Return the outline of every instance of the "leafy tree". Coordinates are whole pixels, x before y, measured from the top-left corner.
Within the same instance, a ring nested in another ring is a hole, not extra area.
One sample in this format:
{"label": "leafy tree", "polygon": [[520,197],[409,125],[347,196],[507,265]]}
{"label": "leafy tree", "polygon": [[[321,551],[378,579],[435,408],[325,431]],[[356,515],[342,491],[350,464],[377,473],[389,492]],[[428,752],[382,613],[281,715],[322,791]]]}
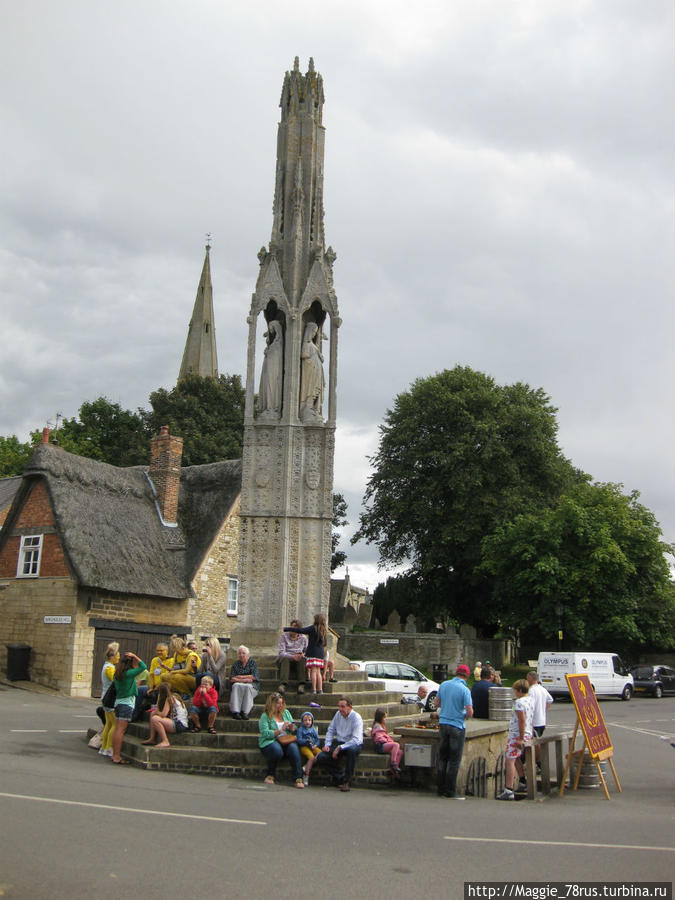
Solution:
{"label": "leafy tree", "polygon": [[427,592],[424,582],[420,577],[413,574],[399,574],[387,578],[386,582],[378,584],[373,593],[373,603],[374,615],[381,623],[385,623],[392,612],[397,610],[403,622],[411,614],[422,620],[424,630],[434,630],[438,618],[433,611],[433,605],[428,602]]}
{"label": "leafy tree", "polygon": [[344,497],[341,493],[333,493],[333,512],[331,542],[332,547],[331,568],[331,573],[343,565],[346,559],[346,552],[337,549],[340,538],[340,533],[338,529],[348,524],[347,516],[347,503]]}
{"label": "leafy tree", "polygon": [[488,574],[480,570],[483,537],[519,514],[552,502],[567,485],[582,477],[561,454],[557,442],[556,411],[545,393],[521,383],[501,387],[489,376],[461,366],[414,382],[409,390],[398,395],[391,410],[386,413],[377,453],[370,460],[375,469],[367,484],[359,530],[353,539],[377,544],[381,564],[411,563],[409,572],[422,581],[430,615],[448,615],[460,621],[481,625],[499,619]]}
{"label": "leafy tree", "polygon": [[623,494],[619,484],[580,484],[550,507],[542,507],[517,516],[485,538],[483,570],[495,576],[494,590],[506,627],[519,632],[530,642],[556,642],[560,613],[566,648],[619,649],[630,654],[647,645],[668,649],[675,646],[675,590],[670,580],[666,554],[673,554],[673,546],[661,541],[661,531],[651,511],[638,502],[639,493]]}
{"label": "leafy tree", "polygon": [[[123,409],[103,396],[93,401],[85,401],[79,409],[78,418],[64,419],[58,430],[53,432],[52,439],[67,451],[122,467],[134,465],[147,464],[149,435],[147,431],[142,410],[136,413]],[[30,436],[35,440],[39,440],[42,434],[38,430]]]}
{"label": "leafy tree", "polygon": [[181,379],[171,392],[161,388],[150,395],[152,410],[146,417],[146,423],[151,433],[157,433],[162,425],[168,425],[171,433],[184,438],[183,465],[197,465],[230,458],[237,458],[242,455],[245,394],[239,375],[223,375],[217,379],[191,375]]}
{"label": "leafy tree", "polygon": [[21,443],[15,435],[5,437],[0,436],[0,477],[6,477],[21,474],[31,456],[34,447],[29,443]]}

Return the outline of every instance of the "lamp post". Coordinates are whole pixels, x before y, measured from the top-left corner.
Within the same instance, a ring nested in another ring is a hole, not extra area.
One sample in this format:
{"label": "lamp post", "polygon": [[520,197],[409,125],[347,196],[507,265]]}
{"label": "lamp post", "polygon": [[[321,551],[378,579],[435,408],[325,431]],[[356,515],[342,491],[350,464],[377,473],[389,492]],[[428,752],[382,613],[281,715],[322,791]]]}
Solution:
{"label": "lamp post", "polygon": [[562,621],[563,623],[563,604],[561,600],[556,603],[556,609],[558,624],[558,648],[559,652],[562,648],[563,634]]}

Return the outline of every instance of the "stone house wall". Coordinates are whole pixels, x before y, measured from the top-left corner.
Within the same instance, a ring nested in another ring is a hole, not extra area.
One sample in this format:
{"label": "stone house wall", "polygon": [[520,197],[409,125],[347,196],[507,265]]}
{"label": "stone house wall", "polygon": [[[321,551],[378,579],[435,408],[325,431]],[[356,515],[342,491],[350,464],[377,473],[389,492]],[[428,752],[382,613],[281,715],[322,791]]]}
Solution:
{"label": "stone house wall", "polygon": [[189,600],[188,622],[192,627],[192,634],[197,638],[203,635],[211,635],[222,638],[230,637],[238,622],[237,615],[227,615],[228,585],[230,577],[238,578],[239,564],[239,499],[237,499],[196,574],[192,583],[196,598]]}

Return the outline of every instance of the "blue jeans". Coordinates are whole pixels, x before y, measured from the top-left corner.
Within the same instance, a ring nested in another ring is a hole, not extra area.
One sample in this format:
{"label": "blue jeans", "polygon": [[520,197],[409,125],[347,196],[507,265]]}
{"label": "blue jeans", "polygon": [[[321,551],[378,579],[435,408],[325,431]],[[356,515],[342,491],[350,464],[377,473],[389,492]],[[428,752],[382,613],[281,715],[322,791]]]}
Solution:
{"label": "blue jeans", "polygon": [[333,751],[339,746],[338,742],[334,740],[329,751],[322,751],[316,758],[316,763],[322,765],[328,766],[334,781],[338,783],[351,783],[354,773],[357,759],[362,749],[362,745],[341,750],[336,761],[332,756]]}
{"label": "blue jeans", "polygon": [[301,779],[303,774],[301,760],[297,742],[295,742],[282,746],[278,741],[274,740],[273,742],[260,749],[267,760],[267,775],[275,777],[276,773],[276,767],[283,757],[287,757],[294,771],[294,776],[295,780]]}
{"label": "blue jeans", "polygon": [[437,788],[439,795],[454,796],[456,792],[456,781],[462,758],[465,739],[465,729],[443,724],[440,724],[440,732],[439,755],[437,771]]}

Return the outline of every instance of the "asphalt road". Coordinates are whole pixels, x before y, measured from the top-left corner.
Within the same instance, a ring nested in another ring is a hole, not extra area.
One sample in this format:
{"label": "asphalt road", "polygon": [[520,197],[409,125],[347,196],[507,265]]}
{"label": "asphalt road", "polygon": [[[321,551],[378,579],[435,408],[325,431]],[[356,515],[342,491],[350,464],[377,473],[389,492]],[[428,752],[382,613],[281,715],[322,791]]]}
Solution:
{"label": "asphalt road", "polygon": [[[57,899],[123,895],[134,898],[224,897],[231,898],[388,898],[406,895],[462,896],[465,881],[671,881],[675,865],[673,834],[675,803],[675,751],[660,735],[675,737],[675,698],[601,702],[615,747],[615,763],[624,792],[619,794],[610,776],[610,802],[597,791],[569,793],[562,799],[509,803],[475,799],[452,801],[403,789],[338,791],[320,786],[301,791],[289,786],[266,787],[250,781],[141,771],[133,767],[116,767],[85,746],[84,731],[97,722],[92,702],[35,693],[0,685],[0,750],[3,762],[0,778],[0,897]],[[558,702],[550,711],[550,724],[574,723],[573,706]]]}

